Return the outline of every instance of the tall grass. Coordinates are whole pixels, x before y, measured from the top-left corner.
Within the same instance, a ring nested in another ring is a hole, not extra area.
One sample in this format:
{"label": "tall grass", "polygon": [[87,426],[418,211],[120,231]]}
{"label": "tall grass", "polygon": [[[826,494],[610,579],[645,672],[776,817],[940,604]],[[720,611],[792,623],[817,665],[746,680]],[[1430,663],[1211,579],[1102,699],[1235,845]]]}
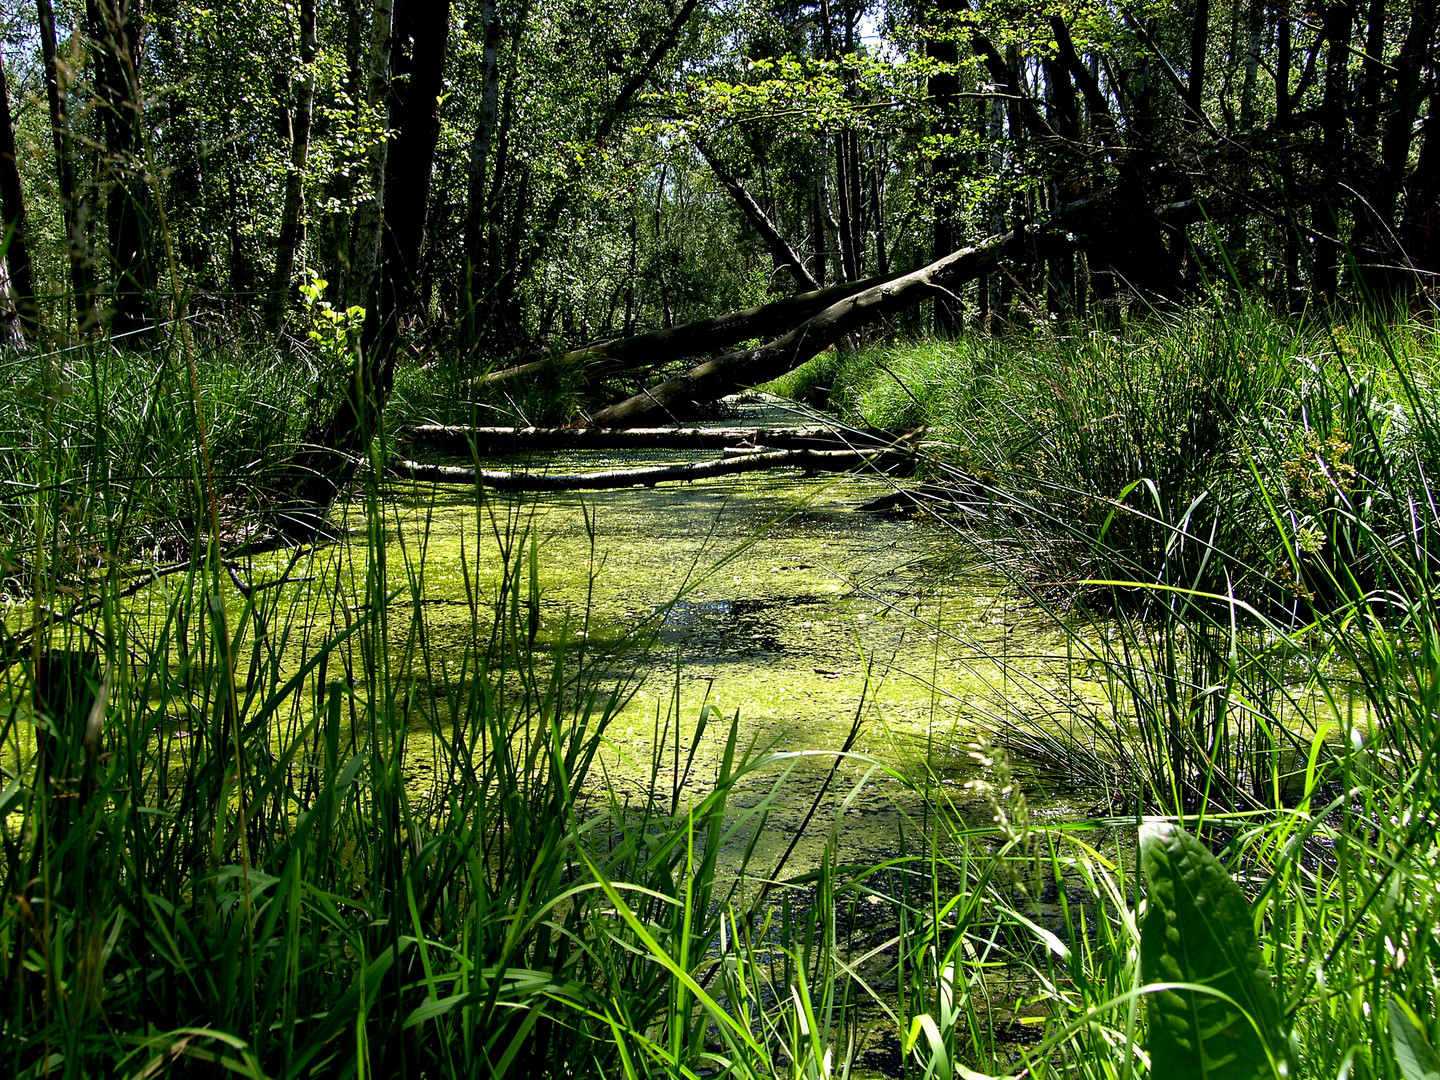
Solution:
{"label": "tall grass", "polygon": [[[1348,325],[1282,323],[1247,305],[1223,301],[1212,308],[1110,333],[1003,343],[975,340],[827,359],[791,378],[788,390],[824,394],[851,419],[896,425],[931,424],[934,478],[963,492],[981,488],[1009,512],[978,533],[963,515],[947,521],[982,545],[1026,553],[1000,559],[1035,605],[1049,608],[1072,629],[1072,648],[1108,673],[1109,703],[1077,703],[1065,726],[1024,714],[1003,738],[1017,754],[1049,759],[1106,788],[1116,810],[1177,816],[1199,830],[1247,887],[1267,966],[1278,989],[1298,1071],[1305,1076],[1420,1076],[1434,1059],[1437,937],[1435,755],[1440,746],[1434,544],[1440,522],[1432,482],[1440,457],[1434,401],[1437,340],[1433,325],[1360,319]],[[1077,994],[1033,964],[1053,1019],[1116,1021],[1154,990],[1067,916],[1060,943],[1089,953],[1074,986],[1104,985],[1076,1015]],[[1143,1043],[1143,1011],[1072,1063],[1083,1075],[1126,1075],[1141,1068],[1129,1049]],[[1138,946],[1136,927],[1121,917],[1110,940]],[[1080,912],[1107,910],[1099,887]],[[1076,838],[1065,830],[1045,830],[1047,844]]]}
{"label": "tall grass", "polygon": [[[1440,744],[1440,617],[1433,586],[1434,336],[1423,327],[1291,328],[1225,307],[1130,339],[1034,340],[1011,352],[976,343],[885,354],[862,395],[863,357],[829,391],[872,422],[933,424],[938,482],[986,487],[1009,511],[975,537],[1074,629],[1073,646],[1108,672],[1109,701],[1084,705],[1064,729],[1037,715],[974,745],[975,777],[957,792],[953,762],[878,763],[815,747],[838,765],[812,819],[823,831],[883,776],[915,793],[889,856],[855,862],[831,840],[814,870],[759,863],[755,852],[799,758],[745,744],[736,721],[709,712],[668,718],[669,783],[657,748],[648,792],[621,794],[600,770],[607,728],[635,684],[572,623],[551,632],[533,618],[543,586],[526,513],[474,493],[475,530],[503,537],[500,555],[466,554],[463,634],[439,634],[426,598],[426,533],[398,529],[376,472],[356,492],[339,542],[228,560],[210,537],[195,415],[170,381],[125,409],[127,358],[97,352],[83,382],[53,358],[11,383],[29,418],[7,453],[14,541],[0,712],[0,1056],[13,1075],[488,1076],[914,1076],[1138,1076],[1147,1072],[1151,986],[1144,981],[1135,827],[1145,813],[1180,817],[1220,854],[1246,892],[1298,1076],[1409,1078],[1415,1047],[1434,1046],[1440,913],[1433,759]],[[1095,820],[1057,823],[1032,808],[1027,768],[1047,755],[1111,791]],[[276,380],[277,426],[254,439],[242,413],[207,428],[221,493],[245,490],[222,480],[302,427]],[[205,419],[267,394],[227,394],[222,356],[201,354],[198,370]],[[727,733],[712,775],[695,749],[715,724]],[[150,546],[166,520],[178,555],[167,563]],[[977,799],[992,822],[972,826]]]}
{"label": "tall grass", "polygon": [[[715,871],[723,840],[745,821],[725,816],[731,786],[754,765],[734,735],[705,796],[684,807],[656,798],[623,801],[591,783],[597,749],[629,686],[596,684],[569,628],[537,644],[527,609],[536,599],[534,548],[522,528],[511,529],[499,585],[489,592],[493,566],[467,566],[470,625],[462,647],[437,656],[425,631],[422,551],[386,547],[384,507],[373,488],[359,509],[357,550],[297,551],[287,559],[237,564],[233,579],[203,547],[184,573],[156,579],[143,594],[125,599],[117,575],[90,585],[100,605],[93,619],[56,619],[37,597],[39,619],[12,636],[5,678],[3,845],[4,1058],[13,1076],[137,1074],[208,1063],[249,1075],[534,1075],[570,1067],[606,1072],[665,1015],[688,1016],[669,973],[637,956],[642,940],[698,962],[714,941],[727,880]],[[636,921],[634,930],[614,916],[620,890]],[[693,1031],[674,1052],[692,1054]]]}

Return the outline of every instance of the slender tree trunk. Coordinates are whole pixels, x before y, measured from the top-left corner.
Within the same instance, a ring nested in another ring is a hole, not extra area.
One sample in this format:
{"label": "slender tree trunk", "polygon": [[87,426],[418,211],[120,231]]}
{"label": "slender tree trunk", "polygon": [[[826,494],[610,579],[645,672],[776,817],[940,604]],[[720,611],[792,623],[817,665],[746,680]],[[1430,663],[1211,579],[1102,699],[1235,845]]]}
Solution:
{"label": "slender tree trunk", "polygon": [[884,199],[882,189],[882,174],[884,170],[878,162],[872,160],[870,171],[870,197],[875,226],[876,265],[878,274],[883,277],[890,273],[890,258],[887,246],[884,219]]}
{"label": "slender tree trunk", "polygon": [[1362,62],[1358,91],[1358,106],[1355,126],[1358,139],[1368,145],[1375,137],[1384,82],[1386,14],[1386,0],[1370,0],[1366,17],[1365,54]]}
{"label": "slender tree trunk", "polygon": [[86,0],[86,18],[95,70],[95,89],[102,108],[105,137],[105,165],[109,180],[107,211],[111,251],[116,271],[115,308],[111,323],[112,334],[129,337],[153,329],[150,307],[154,296],[155,273],[148,249],[147,227],[150,205],[143,155],[137,59],[143,24],[138,0]]}
{"label": "slender tree trunk", "polygon": [[627,338],[634,333],[636,310],[636,289],[638,246],[638,219],[633,213],[630,224],[629,247],[627,263],[623,333]]}
{"label": "slender tree trunk", "polygon": [[480,339],[480,307],[495,300],[486,273],[487,176],[490,156],[495,143],[500,116],[500,78],[499,55],[502,30],[498,0],[482,0],[480,11],[482,47],[480,101],[476,131],[471,143],[467,167],[466,209],[463,236],[465,258],[463,299],[466,337],[472,345]]}
{"label": "slender tree trunk", "polygon": [[[954,250],[957,242],[957,200],[962,161],[949,145],[961,134],[959,56],[956,38],[960,32],[959,9],[953,2],[942,2],[935,5],[933,16],[935,21],[926,50],[939,67],[928,77],[927,88],[933,118],[932,131],[940,141],[940,149],[932,161],[930,171],[933,211],[930,258],[936,259]],[[934,302],[935,333],[944,337],[953,337],[962,327],[962,310],[957,298],[938,294]]]}
{"label": "slender tree trunk", "polygon": [[37,340],[39,327],[28,241],[28,232],[22,186],[16,158],[16,149],[7,82],[2,58],[0,58],[0,205],[3,209],[6,259],[11,295],[24,337],[31,341]]}
{"label": "slender tree trunk", "polygon": [[308,160],[315,84],[314,64],[316,51],[316,0],[299,0],[299,67],[295,112],[292,127],[292,143],[290,167],[287,176],[275,267],[268,304],[267,322],[272,329],[278,329],[287,306],[297,249],[304,237],[303,208],[304,179]]}
{"label": "slender tree trunk", "polygon": [[384,214],[380,260],[371,292],[378,300],[367,316],[363,341],[367,359],[377,377],[376,385],[382,400],[388,394],[394,366],[400,323],[414,309],[419,283],[420,254],[424,239],[434,158],[440,132],[439,102],[449,35],[449,0],[399,0],[395,8],[392,41],[392,75],[389,113],[394,139],[386,164]]}
{"label": "slender tree trunk", "polygon": [[849,206],[851,217],[851,231],[856,277],[863,275],[866,269],[867,230],[865,220],[866,201],[863,192],[863,187],[859,137],[858,132],[851,130],[847,135],[848,148],[847,159],[847,180],[850,189]]}
{"label": "slender tree trunk", "polygon": [[1398,229],[1403,247],[1413,265],[1424,273],[1423,283],[1433,298],[1437,292],[1436,285],[1440,278],[1440,109],[1432,107],[1424,122],[1416,165],[1409,178],[1405,192],[1405,210]]}
{"label": "slender tree trunk", "polygon": [[[1416,121],[1424,97],[1421,78],[1423,64],[1434,48],[1440,4],[1437,0],[1417,0],[1412,9],[1410,22],[1395,64],[1395,84],[1385,112],[1380,155],[1380,178],[1373,204],[1376,217],[1383,223],[1395,223],[1398,199],[1404,185]],[[1436,111],[1432,93],[1431,113]]]}
{"label": "slender tree trunk", "polygon": [[1340,215],[1347,201],[1344,195],[1344,185],[1348,177],[1349,130],[1346,106],[1349,88],[1348,71],[1350,39],[1354,18],[1354,1],[1327,4],[1323,13],[1323,32],[1326,42],[1326,60],[1322,108],[1321,180],[1313,214],[1314,227],[1318,235],[1315,250],[1314,288],[1319,297],[1334,301],[1337,291],[1341,248],[1340,239]]}
{"label": "slender tree trunk", "polygon": [[[655,245],[663,251],[666,246],[663,211],[668,169],[667,164],[662,163],[657,184],[652,226]],[[669,329],[674,326],[674,322],[664,261],[657,262],[656,268],[662,308],[662,329]],[[638,252],[638,212],[632,217],[631,244],[628,279],[635,280]],[[677,175],[677,191],[679,186],[679,179]],[[626,332],[633,333],[633,328]]]}
{"label": "slender tree trunk", "polygon": [[[333,402],[321,401],[306,440],[308,448],[295,462],[299,489],[289,531],[305,536],[323,527],[323,512],[376,434],[393,379],[400,317],[408,312],[414,297],[420,249],[424,235],[431,170],[439,131],[438,103],[449,31],[449,0],[399,0],[390,16],[389,61],[372,60],[371,73],[390,73],[388,118],[394,140],[379,186],[378,208],[385,213],[384,228],[374,273],[360,351],[351,380]],[[377,28],[371,42],[381,39]]]}
{"label": "slender tree trunk", "polygon": [[[385,201],[385,182],[389,145],[389,131],[373,133],[367,153],[370,192],[356,208],[349,285],[346,298],[347,306],[365,306],[369,301],[369,288],[378,256],[381,224]],[[373,122],[378,119],[389,94],[391,74],[391,38],[394,16],[394,0],[373,0],[368,67],[366,80],[368,119]]]}
{"label": "slender tree trunk", "polygon": [[854,237],[852,232],[853,220],[851,207],[848,159],[848,140],[846,132],[842,131],[835,135],[835,160],[839,226],[838,239],[844,278],[848,281],[855,281],[859,276]]}
{"label": "slender tree trunk", "polygon": [[[524,298],[519,287],[519,243],[529,217],[529,165],[520,163],[518,185],[512,178],[517,171],[509,150],[516,106],[518,63],[510,62],[501,87],[497,87],[498,117],[492,139],[493,151],[487,154],[485,184],[476,201],[474,193],[468,195],[466,228],[474,231],[467,241],[466,270],[469,276],[468,341],[473,350],[483,345],[488,357],[503,354],[523,338]],[[526,2],[510,21],[508,55],[515,57],[528,22],[529,6]]]}
{"label": "slender tree trunk", "polygon": [[812,222],[814,257],[814,269],[813,276],[821,288],[825,286],[828,274],[828,199],[825,184],[826,169],[822,156],[822,164],[817,173],[813,187],[813,209]]}
{"label": "slender tree trunk", "polygon": [[65,76],[60,67],[51,0],[37,0],[37,17],[44,66],[58,184],[76,314],[77,328],[83,335],[93,329],[98,321],[93,294],[90,251],[87,239],[87,205],[76,191],[72,137],[69,123]]}
{"label": "slender tree trunk", "polygon": [[718,160],[705,140],[695,137],[694,144],[723,188],[728,192],[762,240],[770,254],[776,268],[788,271],[800,291],[812,291],[821,287],[805,266],[803,259],[780,233],[778,228],[743,183],[726,169]]}
{"label": "slender tree trunk", "polygon": [[1247,47],[1239,117],[1241,130],[1247,132],[1254,130],[1256,119],[1255,100],[1262,49],[1263,13],[1261,9],[1263,0],[1248,0],[1247,7],[1248,22],[1247,33]]}

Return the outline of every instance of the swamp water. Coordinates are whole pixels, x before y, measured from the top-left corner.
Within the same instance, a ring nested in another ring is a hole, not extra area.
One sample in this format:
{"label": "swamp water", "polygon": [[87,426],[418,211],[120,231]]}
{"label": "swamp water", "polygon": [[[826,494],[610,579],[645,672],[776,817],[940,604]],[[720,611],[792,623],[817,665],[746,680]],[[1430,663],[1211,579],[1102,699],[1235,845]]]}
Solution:
{"label": "swamp water", "polygon": [[[889,769],[929,785],[976,824],[989,824],[991,808],[964,785],[981,774],[973,758],[977,742],[1020,724],[1062,729],[1075,699],[1103,700],[1102,675],[1072,654],[1065,634],[1046,614],[1020,602],[1004,580],[977,567],[987,541],[981,532],[961,537],[933,521],[860,512],[855,508],[891,490],[886,480],[853,475],[802,477],[789,470],[673,486],[515,498],[498,497],[477,509],[472,491],[415,485],[387,489],[386,542],[391,573],[406,559],[420,578],[427,642],[436,656],[460,652],[473,627],[466,586],[489,598],[499,594],[506,552],[533,545],[540,597],[533,645],[543,653],[564,637],[572,657],[581,646],[614,668],[613,683],[635,674],[639,686],[607,730],[603,775],[621,797],[672,791],[677,771],[689,778],[680,801],[703,790],[736,716],[740,743],[781,755],[746,780],[739,801],[753,804],[779,782],[779,794],[757,851],[759,862],[787,847],[859,718],[858,734],[796,856],[813,866],[833,825],[842,857],[894,851],[901,832],[924,828],[925,797],[886,775]],[[600,458],[592,453],[486,465],[568,472],[660,463],[661,457],[634,453]],[[1066,792],[1080,802],[1058,801],[1052,791],[1036,817],[1083,817],[1086,793]],[[698,715],[709,706],[711,719],[688,773],[689,742]],[[616,640],[648,639],[644,655],[607,654]],[[417,744],[407,779],[424,784],[424,750]],[[528,550],[517,569],[528,576]]]}

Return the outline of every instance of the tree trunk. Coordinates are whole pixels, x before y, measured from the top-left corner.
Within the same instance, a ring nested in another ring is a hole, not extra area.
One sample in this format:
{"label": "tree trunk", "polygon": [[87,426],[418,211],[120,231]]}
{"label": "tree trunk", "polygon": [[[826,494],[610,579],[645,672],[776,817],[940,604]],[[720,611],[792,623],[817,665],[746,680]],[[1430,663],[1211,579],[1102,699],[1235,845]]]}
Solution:
{"label": "tree trunk", "polygon": [[0,58],[0,205],[3,209],[7,267],[11,295],[24,337],[33,343],[38,337],[39,323],[34,291],[23,191],[16,158],[16,149],[7,82],[2,58]]}
{"label": "tree trunk", "polygon": [[[1421,77],[1423,63],[1433,49],[1440,9],[1438,0],[1419,0],[1413,6],[1410,23],[1395,64],[1395,84],[1385,112],[1381,148],[1380,180],[1374,200],[1374,211],[1381,224],[1395,222],[1399,196],[1404,187],[1416,121],[1424,96]],[[1433,100],[1431,112],[1435,111]]]}
{"label": "tree trunk", "polygon": [[155,278],[145,227],[149,202],[142,143],[141,104],[136,63],[143,26],[138,0],[86,0],[86,19],[95,71],[95,91],[101,105],[105,135],[105,163],[109,184],[107,214],[112,258],[116,270],[115,305],[110,331],[117,336],[131,336],[154,329],[149,309],[153,299]]}
{"label": "tree trunk", "polygon": [[268,305],[267,322],[272,330],[278,329],[287,306],[297,247],[303,240],[303,198],[305,173],[308,160],[315,84],[314,64],[316,49],[316,0],[299,0],[299,81],[296,90],[296,106],[293,124],[290,168],[287,174],[275,268]]}
{"label": "tree trunk", "polygon": [[84,335],[99,322],[94,302],[87,237],[86,204],[76,192],[72,138],[68,115],[66,88],[60,68],[51,0],[37,0],[37,14],[45,75],[59,191],[78,331]]}
{"label": "tree trunk", "polygon": [[776,226],[741,181],[722,166],[704,139],[696,137],[693,142],[719,182],[741,209],[750,225],[761,238],[770,254],[776,268],[789,271],[799,290],[812,291],[820,289],[820,284],[805,266],[802,258],[781,234]]}
{"label": "tree trunk", "polygon": [[849,177],[848,132],[842,131],[835,135],[835,162],[839,228],[838,239],[843,276],[848,282],[859,279],[860,271],[853,228],[853,218]]}
{"label": "tree trunk", "polygon": [[[366,306],[369,302],[369,288],[378,257],[381,223],[385,202],[385,180],[389,141],[389,132],[380,132],[373,135],[366,155],[371,187],[370,193],[356,208],[348,291],[345,299],[347,306]],[[389,96],[391,43],[395,0],[373,0],[368,68],[366,80],[368,117],[374,121]]]}
{"label": "tree trunk", "polygon": [[466,209],[463,232],[465,262],[463,300],[466,337],[472,344],[480,338],[480,305],[494,302],[487,276],[485,224],[487,220],[487,180],[490,155],[495,144],[500,115],[500,82],[499,53],[501,38],[501,23],[498,0],[482,0],[480,11],[481,39],[481,80],[479,113],[467,163]]}
{"label": "tree trunk", "polygon": [[547,357],[493,372],[482,378],[485,383],[501,383],[556,367],[578,368],[591,367],[610,373],[663,364],[673,360],[700,355],[749,338],[775,336],[855,292],[893,279],[878,277],[855,283],[843,282],[812,292],[791,296],[763,305],[632,337],[602,342],[570,351],[558,357]]}
{"label": "tree trunk", "polygon": [[1337,290],[1341,249],[1340,236],[1340,214],[1347,200],[1343,193],[1348,174],[1348,129],[1346,100],[1348,96],[1348,61],[1354,13],[1353,0],[1328,4],[1323,10],[1323,33],[1326,43],[1326,58],[1324,88],[1321,106],[1322,137],[1320,182],[1313,213],[1313,226],[1318,235],[1315,250],[1314,288],[1318,295],[1325,300],[1335,300]]}
{"label": "tree trunk", "polygon": [[389,116],[394,141],[387,156],[380,258],[371,292],[377,301],[367,313],[363,338],[363,350],[382,401],[388,393],[393,372],[401,320],[411,313],[417,295],[421,248],[424,242],[432,169],[440,131],[439,105],[449,33],[449,0],[399,0],[394,9]]}
{"label": "tree trunk", "polygon": [[922,431],[899,432],[875,428],[852,429],[829,424],[789,428],[689,427],[618,428],[594,427],[479,427],[414,424],[403,431],[410,445],[433,452],[484,455],[509,453],[646,450],[688,450],[711,451],[742,447],[774,449],[882,449],[913,444]]}
{"label": "tree trunk", "polygon": [[1422,285],[1433,298],[1440,275],[1440,110],[1432,107],[1424,122],[1416,165],[1410,176],[1405,193],[1405,210],[1398,230],[1403,248],[1414,267],[1422,272]]}
{"label": "tree trunk", "polygon": [[398,343],[398,324],[414,296],[416,267],[424,232],[431,169],[439,131],[438,106],[448,34],[449,0],[401,0],[393,10],[389,65],[372,59],[372,71],[391,71],[389,119],[395,146],[386,155],[378,206],[384,213],[384,227],[359,354],[350,380],[333,403],[319,400],[305,450],[294,463],[299,477],[298,505],[292,510],[290,531],[304,536],[321,529],[325,509],[375,435],[391,387]]}
{"label": "tree trunk", "polygon": [[591,419],[596,426],[626,427],[654,421],[697,402],[710,401],[750,385],[776,378],[801,364],[850,333],[882,317],[930,297],[949,292],[989,269],[1007,252],[1017,248],[1021,235],[1014,232],[990,238],[973,247],[957,251],[923,268],[856,291],[835,302],[779,338],[762,346],[733,352],[701,364],[686,373],[653,386],[638,395],[599,411]]}
{"label": "tree trunk", "polygon": [[1184,96],[1186,115],[1181,120],[1187,128],[1194,129],[1202,125],[1202,116],[1206,54],[1209,32],[1209,0],[1195,0],[1191,28],[1189,70]]}
{"label": "tree trunk", "polygon": [[745,453],[705,462],[609,470],[577,474],[529,473],[426,464],[404,459],[390,459],[387,469],[394,475],[416,481],[486,487],[508,492],[561,492],[645,486],[650,487],[663,482],[688,481],[779,468],[802,468],[808,472],[845,471],[859,467],[886,464],[902,464],[901,457],[878,450],[826,450],[795,449]]}
{"label": "tree trunk", "polygon": [[1263,39],[1263,0],[1247,0],[1247,42],[1244,79],[1240,107],[1240,129],[1245,132],[1252,131],[1255,126],[1256,112],[1255,103]]}
{"label": "tree trunk", "polygon": [[[955,250],[957,242],[957,190],[961,177],[962,161],[949,145],[961,135],[959,53],[956,38],[960,31],[959,10],[953,2],[941,2],[934,7],[932,35],[925,48],[938,67],[928,78],[927,90],[933,115],[933,133],[942,143],[931,164],[930,173],[934,219],[932,228],[930,259],[935,260]],[[962,329],[962,306],[956,297],[936,296],[934,307],[935,332],[942,337],[954,337]]]}

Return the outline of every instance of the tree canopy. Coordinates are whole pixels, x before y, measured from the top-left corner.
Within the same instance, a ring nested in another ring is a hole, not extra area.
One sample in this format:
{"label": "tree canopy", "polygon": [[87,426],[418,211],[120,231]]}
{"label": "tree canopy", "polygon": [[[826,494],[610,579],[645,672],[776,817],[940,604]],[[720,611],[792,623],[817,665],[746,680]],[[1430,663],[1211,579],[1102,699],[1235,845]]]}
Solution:
{"label": "tree canopy", "polygon": [[61,336],[99,331],[138,336],[185,308],[304,334],[322,302],[337,312],[363,307],[372,381],[386,388],[398,350],[442,345],[479,371],[551,349],[633,336],[844,283],[908,274],[988,237],[1025,233],[1003,261],[885,314],[893,326],[943,333],[1046,319],[1105,318],[1128,303],[1179,303],[1209,281],[1228,280],[1288,311],[1307,304],[1410,298],[1440,270],[1440,167],[1433,104],[1439,72],[1436,0],[1351,0],[1347,3],[943,0],[446,0],[302,0],[203,7],[184,0],[43,0],[8,10],[4,42],[7,127],[0,142],[9,288],[17,334]]}

